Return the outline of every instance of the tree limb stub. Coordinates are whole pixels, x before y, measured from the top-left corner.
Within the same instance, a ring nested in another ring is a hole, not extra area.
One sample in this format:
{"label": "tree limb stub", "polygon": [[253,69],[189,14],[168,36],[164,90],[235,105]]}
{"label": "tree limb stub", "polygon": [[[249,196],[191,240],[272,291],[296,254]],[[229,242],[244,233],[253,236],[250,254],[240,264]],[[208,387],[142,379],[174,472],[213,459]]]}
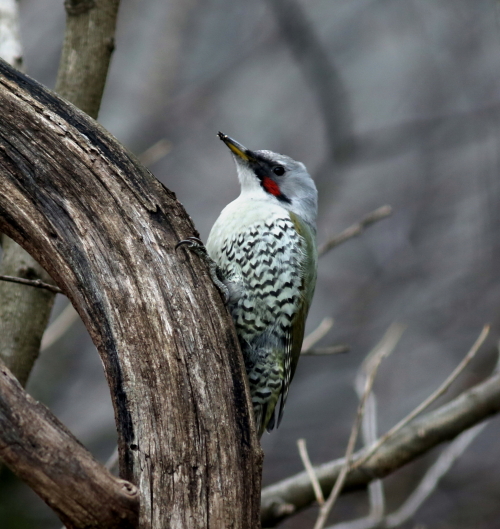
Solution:
{"label": "tree limb stub", "polygon": [[137,487],[128,482],[117,478],[96,461],[92,456],[46,407],[31,398],[4,364],[0,360],[0,454],[3,460],[18,476],[29,484],[57,513],[68,528],[136,528],[139,503]]}
{"label": "tree limb stub", "polygon": [[[482,383],[466,391],[450,402],[408,424],[387,441],[373,456],[359,467],[351,471],[345,482],[344,492],[350,490],[365,486],[373,480],[385,477],[439,444],[452,439],[467,429],[495,414],[500,413],[500,374],[495,374]],[[286,517],[312,504],[315,500],[315,495],[307,473],[303,472],[263,489],[262,494],[261,519],[263,527],[273,527]],[[325,495],[330,492],[343,465],[344,459],[339,459],[313,468]],[[363,457],[366,450],[362,449],[352,457],[352,464]]]}
{"label": "tree limb stub", "polygon": [[0,62],[0,228],[37,258],[73,302],[99,350],[112,394],[119,439],[121,476],[137,485],[140,493],[140,528],[164,529],[169,527],[212,528],[257,526],[262,456],[253,425],[241,354],[231,319],[201,260],[187,252],[174,252],[175,243],[196,233],[191,221],[173,193],[167,190],[97,123],[32,80]]}

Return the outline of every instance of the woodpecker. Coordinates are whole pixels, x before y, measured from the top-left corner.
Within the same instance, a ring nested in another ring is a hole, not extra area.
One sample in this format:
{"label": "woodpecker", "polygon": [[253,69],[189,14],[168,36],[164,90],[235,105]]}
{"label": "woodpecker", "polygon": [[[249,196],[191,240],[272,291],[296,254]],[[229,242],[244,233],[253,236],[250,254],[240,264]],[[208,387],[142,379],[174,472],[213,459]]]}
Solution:
{"label": "woodpecker", "polygon": [[[290,385],[300,355],[306,319],[315,288],[317,263],[316,235],[317,191],[314,183],[303,164],[284,155],[265,150],[252,151],[219,131],[218,136],[232,152],[236,165],[241,191],[240,196],[224,208],[211,230],[205,249],[214,264],[212,271],[213,278],[223,292],[234,322],[244,358],[257,430],[260,438],[266,428],[269,432],[280,424]],[[190,237],[190,246],[198,246],[202,242]]]}

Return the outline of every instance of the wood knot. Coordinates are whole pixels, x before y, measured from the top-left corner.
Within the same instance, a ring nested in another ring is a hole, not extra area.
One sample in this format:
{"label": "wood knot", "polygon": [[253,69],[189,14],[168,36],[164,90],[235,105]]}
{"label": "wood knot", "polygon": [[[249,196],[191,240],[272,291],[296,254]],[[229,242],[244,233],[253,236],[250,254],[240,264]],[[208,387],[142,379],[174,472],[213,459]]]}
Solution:
{"label": "wood knot", "polygon": [[125,493],[129,496],[134,497],[138,495],[138,489],[136,486],[129,482],[125,480],[118,480],[123,491]]}

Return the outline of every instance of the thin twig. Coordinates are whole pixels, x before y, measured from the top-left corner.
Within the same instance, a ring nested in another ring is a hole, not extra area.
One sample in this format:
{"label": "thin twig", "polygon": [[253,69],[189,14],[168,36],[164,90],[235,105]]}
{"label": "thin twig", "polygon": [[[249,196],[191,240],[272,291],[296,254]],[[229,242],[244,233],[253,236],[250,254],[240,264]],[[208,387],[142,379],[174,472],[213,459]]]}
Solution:
{"label": "thin twig", "polygon": [[302,354],[310,349],[328,333],[332,327],[334,323],[333,318],[329,317],[325,317],[318,326],[317,328],[304,338],[302,346]]}
{"label": "thin twig", "polygon": [[335,236],[322,245],[318,250],[318,256],[321,257],[334,248],[350,239],[363,233],[368,226],[391,215],[393,210],[391,206],[386,205],[377,209],[369,214],[357,223],[352,225],[336,236]]}
{"label": "thin twig", "polygon": [[[440,480],[449,470],[453,464],[464,452],[467,448],[489,423],[489,421],[485,421],[467,430],[450,443],[447,448],[443,450],[438,458],[433,465],[429,468],[421,481],[414,491],[401,506],[398,510],[385,518],[384,523],[384,528],[390,529],[399,527],[413,516],[423,503],[432,493],[436,488]],[[493,372],[498,372],[500,365],[500,354]]]}
{"label": "thin twig", "polygon": [[355,420],[352,428],[347,447],[343,466],[332,490],[327,500],[320,510],[314,529],[323,529],[330,512],[344,484],[346,478],[350,470],[351,460],[364,412],[366,401],[371,391],[381,361],[391,353],[401,337],[404,327],[394,323],[388,330],[381,341],[369,355],[365,361],[365,365],[368,373],[363,394],[360,400]]}
{"label": "thin twig", "polygon": [[314,348],[306,350],[301,352],[301,355],[308,356],[315,356],[334,355],[348,353],[350,350],[350,346],[347,344],[340,344],[336,345],[322,348]]}
{"label": "thin twig", "polygon": [[55,293],[63,293],[63,291],[58,287],[54,285],[49,284],[37,279],[38,280],[31,280],[12,276],[4,275],[0,275],[0,280],[10,282],[17,283],[29,286],[43,289],[48,290]]}
{"label": "thin twig", "polygon": [[307,450],[306,443],[305,439],[298,439],[297,442],[299,453],[304,466],[310,478],[315,494],[317,502],[321,507],[325,502],[322,490],[309,458]]}
{"label": "thin twig", "polygon": [[488,335],[490,329],[490,325],[485,325],[476,341],[465,357],[438,389],[434,392],[409,414],[399,422],[385,434],[379,438],[377,442],[370,448],[364,456],[353,465],[353,468],[357,468],[367,461],[380,447],[384,443],[397,432],[423,411],[448,390],[451,385],[472,360]]}
{"label": "thin twig", "polygon": [[[416,488],[396,511],[386,516],[377,516],[375,512],[371,511],[369,516],[333,525],[327,529],[394,529],[401,526],[414,516],[417,511],[428,497],[433,493],[442,477],[449,471],[453,464],[464,452],[467,448],[489,423],[485,421],[465,431],[449,444],[441,453],[436,461],[428,470]],[[382,485],[382,480],[376,480],[369,485],[377,483]],[[368,415],[368,405],[364,416]]]}
{"label": "thin twig", "polygon": [[464,452],[473,441],[489,423],[483,422],[464,432],[453,441],[442,452],[434,464],[428,470],[419,484],[411,495],[407,499],[400,508],[382,519],[376,519],[371,517],[367,517],[332,525],[327,529],[395,529],[401,526],[414,516],[423,503],[434,491],[442,477],[448,472],[453,464]]}
{"label": "thin twig", "polygon": [[[473,426],[500,412],[500,374],[496,370],[491,376],[433,411],[427,411],[425,415],[416,418],[399,431],[386,443],[361,467],[350,472],[347,477],[345,487],[356,488],[366,485],[373,480],[385,477],[440,444],[448,441],[461,434],[464,430]],[[269,527],[286,518],[289,514],[277,515],[276,505],[287,505],[289,511],[296,512],[310,505],[315,499],[308,475],[303,471],[262,489],[261,510],[261,518],[263,527]],[[313,467],[323,490],[331,490],[345,461],[344,457]],[[352,455],[352,460],[356,461],[364,455],[367,449],[362,449]]]}
{"label": "thin twig", "polygon": [[[364,446],[369,446],[377,440],[377,404],[375,394],[372,390],[368,397],[365,406],[365,412],[362,421],[361,427]],[[368,493],[370,509],[369,515],[365,519],[373,522],[382,519],[385,511],[385,500],[382,480],[375,480],[368,485]],[[355,382],[355,390],[361,400],[363,393],[363,388],[365,387],[367,375],[364,362],[358,372]]]}
{"label": "thin twig", "polygon": [[384,521],[384,528],[390,529],[399,527],[413,516],[423,503],[432,493],[436,488],[440,479],[448,472],[453,464],[464,452],[472,442],[482,431],[488,424],[488,422],[483,422],[464,432],[459,436],[445,449],[442,452],[434,464],[429,468],[424,477],[414,491],[397,511],[388,516]]}
{"label": "thin twig", "polygon": [[[483,430],[489,423],[489,421],[485,421],[465,431],[450,443],[441,453],[433,465],[429,468],[419,484],[413,492],[401,506],[398,510],[386,517],[384,521],[384,529],[390,529],[399,527],[413,516],[423,503],[432,493],[436,488],[440,480],[450,469],[453,464],[465,451],[472,442]],[[500,354],[493,372],[498,372],[500,365]]]}

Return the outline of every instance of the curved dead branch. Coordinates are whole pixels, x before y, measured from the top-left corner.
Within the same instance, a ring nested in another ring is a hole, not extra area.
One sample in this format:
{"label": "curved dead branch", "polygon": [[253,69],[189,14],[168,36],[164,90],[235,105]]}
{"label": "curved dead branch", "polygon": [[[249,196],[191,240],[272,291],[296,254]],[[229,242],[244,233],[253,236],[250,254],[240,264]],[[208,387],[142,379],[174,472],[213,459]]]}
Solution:
{"label": "curved dead branch", "polygon": [[261,453],[253,427],[242,360],[232,322],[201,260],[188,253],[174,253],[176,242],[197,233],[180,202],[101,127],[89,117],[27,77],[0,62],[0,228],[38,259],[77,309],[101,355],[112,394],[119,439],[121,477],[138,486],[140,499],[139,528],[192,527],[255,527],[258,523]]}

